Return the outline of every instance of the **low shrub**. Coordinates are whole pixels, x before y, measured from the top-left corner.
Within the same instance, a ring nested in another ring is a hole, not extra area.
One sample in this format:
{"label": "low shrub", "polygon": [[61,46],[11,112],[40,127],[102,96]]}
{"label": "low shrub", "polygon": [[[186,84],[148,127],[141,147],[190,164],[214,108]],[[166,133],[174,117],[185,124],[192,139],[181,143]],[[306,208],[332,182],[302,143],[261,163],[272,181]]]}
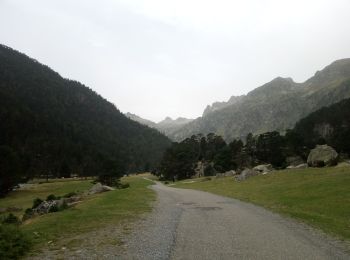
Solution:
{"label": "low shrub", "polygon": [[61,209],[56,205],[54,205],[49,208],[49,213],[57,212]]}
{"label": "low shrub", "polygon": [[43,201],[43,200],[39,198],[35,198],[37,199],[34,199],[32,208],[34,209],[35,208],[39,206]]}
{"label": "low shrub", "polygon": [[4,224],[15,224],[17,225],[21,223],[21,222],[18,217],[14,215],[11,213],[6,217],[2,220],[3,225]]}
{"label": "low shrub", "polygon": [[50,201],[55,200],[59,199],[59,197],[57,197],[53,194],[51,194],[47,196],[46,200],[48,201],[52,200]]}
{"label": "low shrub", "polygon": [[22,218],[22,221],[24,221],[28,219],[32,218],[34,213],[32,208],[27,208],[25,211],[25,212]]}
{"label": "low shrub", "polygon": [[77,195],[77,193],[75,192],[71,192],[66,194],[62,197],[66,198],[69,198]]}
{"label": "low shrub", "polygon": [[18,259],[24,255],[30,248],[32,243],[30,239],[21,232],[17,226],[13,225],[0,225],[0,259],[5,260],[14,259]]}

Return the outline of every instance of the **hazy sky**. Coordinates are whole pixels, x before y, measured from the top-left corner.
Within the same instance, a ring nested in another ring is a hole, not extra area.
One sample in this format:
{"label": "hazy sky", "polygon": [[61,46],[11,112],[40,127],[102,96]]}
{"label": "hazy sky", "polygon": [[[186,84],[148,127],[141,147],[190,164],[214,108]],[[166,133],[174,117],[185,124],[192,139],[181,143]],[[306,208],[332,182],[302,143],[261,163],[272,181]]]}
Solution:
{"label": "hazy sky", "polygon": [[208,103],[226,100],[232,95],[244,94],[278,76],[291,77],[298,82],[304,81],[320,69],[337,59],[350,57],[350,0],[217,0],[213,1],[197,0],[94,0],[0,0],[0,42],[20,51],[48,65],[63,76],[80,81],[90,87],[115,104],[123,112],[131,112],[156,121],[168,116],[199,117]]}

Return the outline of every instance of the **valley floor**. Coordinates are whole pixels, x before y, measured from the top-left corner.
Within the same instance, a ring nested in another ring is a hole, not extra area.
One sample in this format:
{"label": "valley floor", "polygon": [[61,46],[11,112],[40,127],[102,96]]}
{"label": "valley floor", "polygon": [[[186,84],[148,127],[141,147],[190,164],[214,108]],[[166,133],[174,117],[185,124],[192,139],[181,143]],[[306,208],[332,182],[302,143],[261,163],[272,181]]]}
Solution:
{"label": "valley floor", "polygon": [[283,217],[257,206],[233,199],[195,190],[174,188],[158,183],[152,187],[158,194],[159,199],[153,212],[145,221],[138,224],[139,225],[125,242],[123,253],[116,258],[120,259],[270,259],[349,259],[350,255],[345,245],[305,225]]}
{"label": "valley floor", "polygon": [[[131,188],[95,195],[71,209],[38,217],[24,224],[21,229],[29,235],[34,237],[35,249],[28,259],[270,259],[350,259],[350,248],[348,243],[337,239],[311,227],[315,226],[347,240],[349,232],[348,211],[350,168],[326,168],[322,169],[293,170],[276,172],[266,175],[254,177],[243,182],[235,182],[232,177],[220,178],[206,178],[181,181],[167,186],[158,182],[150,187],[151,181],[144,178],[150,176],[132,177],[125,180],[131,184]],[[27,207],[35,196],[44,197],[51,193],[58,195],[77,189],[85,189],[91,186],[90,181],[73,181],[66,183],[57,183],[41,184],[34,190],[15,192],[0,201],[1,206],[17,205]],[[283,215],[291,216],[307,222],[310,226],[289,218]],[[246,201],[263,206],[271,211],[242,201]],[[150,209],[157,193],[158,198]]]}
{"label": "valley floor", "polygon": [[[29,237],[33,244],[32,250],[27,255],[28,259],[100,259],[100,256],[114,256],[119,246],[123,243],[122,239],[130,232],[132,223],[142,218],[143,214],[151,211],[152,207],[152,203],[155,199],[155,192],[147,188],[152,182],[141,177],[126,177],[122,181],[130,184],[130,188],[116,190],[104,193],[86,196],[83,200],[73,207],[59,212],[51,213],[33,218],[26,221],[19,228]],[[20,217],[26,208],[30,208],[35,198],[45,199],[48,195],[53,194],[57,196],[62,196],[70,192],[82,192],[86,191],[93,185],[91,180],[80,180],[71,179],[67,180],[53,180],[48,183],[37,183],[30,185],[26,188],[10,193],[7,197],[0,199],[0,208],[15,207],[23,209],[14,213]]]}

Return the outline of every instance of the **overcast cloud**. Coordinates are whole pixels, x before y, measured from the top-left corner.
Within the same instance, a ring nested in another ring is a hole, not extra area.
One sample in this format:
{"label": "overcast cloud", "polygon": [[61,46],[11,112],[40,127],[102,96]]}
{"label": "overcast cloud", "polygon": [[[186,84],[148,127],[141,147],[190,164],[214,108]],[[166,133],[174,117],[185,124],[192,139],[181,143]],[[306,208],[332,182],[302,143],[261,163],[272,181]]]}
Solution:
{"label": "overcast cloud", "polygon": [[175,117],[182,116],[194,118],[200,116],[206,105],[213,102],[226,100],[232,95],[244,94],[278,76],[291,77],[297,82],[301,82],[312,76],[315,72],[337,59],[350,57],[350,0],[293,0],[289,1],[273,0],[217,0],[213,1],[195,0],[94,0],[0,0],[0,42],[24,53],[48,65],[63,76],[80,81],[90,87],[115,104],[123,112],[131,112],[156,121],[168,116]]}

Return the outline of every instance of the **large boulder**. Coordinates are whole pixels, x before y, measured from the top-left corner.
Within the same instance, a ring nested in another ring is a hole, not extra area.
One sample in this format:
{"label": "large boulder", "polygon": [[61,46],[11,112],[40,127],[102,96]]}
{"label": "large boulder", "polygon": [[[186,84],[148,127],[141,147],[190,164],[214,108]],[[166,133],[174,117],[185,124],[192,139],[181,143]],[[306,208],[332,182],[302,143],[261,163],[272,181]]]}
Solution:
{"label": "large boulder", "polygon": [[238,181],[242,181],[253,176],[259,175],[262,174],[258,171],[256,171],[252,169],[247,168],[241,172],[241,174],[235,176],[235,179]]}
{"label": "large boulder", "polygon": [[115,190],[114,188],[107,186],[103,185],[100,183],[96,183],[93,187],[92,186],[88,192],[89,195],[105,192]]}
{"label": "large boulder", "polygon": [[332,166],[337,164],[338,160],[338,153],[331,147],[327,145],[317,145],[316,148],[312,149],[308,157],[307,162],[309,166],[314,167]]}
{"label": "large boulder", "polygon": [[253,168],[253,170],[264,174],[265,173],[267,173],[273,170],[273,168],[271,164],[266,164],[262,165],[259,165]]}

